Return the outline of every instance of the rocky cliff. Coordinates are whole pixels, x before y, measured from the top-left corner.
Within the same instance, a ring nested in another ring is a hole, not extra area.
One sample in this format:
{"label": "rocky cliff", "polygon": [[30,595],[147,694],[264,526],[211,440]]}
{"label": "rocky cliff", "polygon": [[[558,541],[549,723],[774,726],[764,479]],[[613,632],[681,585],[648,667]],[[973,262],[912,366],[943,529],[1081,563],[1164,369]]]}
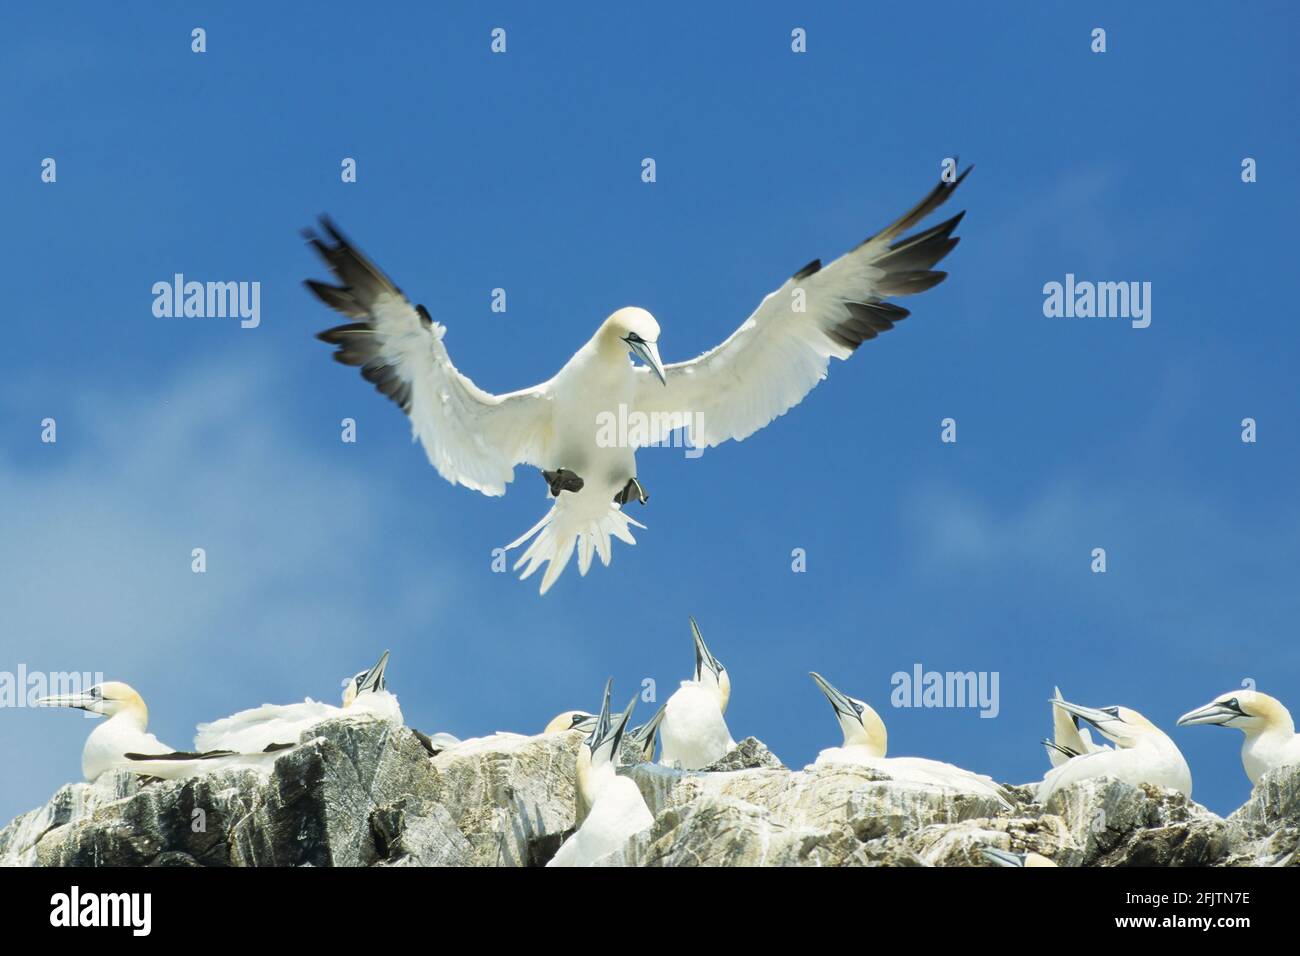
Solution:
{"label": "rocky cliff", "polygon": [[[421,734],[372,719],[348,717],[320,724],[304,744],[278,760],[269,776],[246,770],[175,782],[143,781],[122,772],[61,788],[46,805],[21,816],[0,831],[0,862],[6,865],[361,866],[532,866],[545,864],[576,824],[575,761],[581,733],[526,737],[504,734],[474,740],[434,756]],[[1032,803],[1028,789],[1013,787],[1014,805],[1010,812],[990,799],[893,781],[876,772],[854,768],[788,770],[752,737],[707,772],[683,772],[645,763],[624,769],[645,795],[656,822],[603,862],[624,866],[775,865],[987,866],[979,846],[1038,852],[1064,866],[1295,864],[1300,836],[1300,769],[1276,772],[1263,780],[1246,804],[1225,820],[1175,793],[1105,781],[1089,782],[1060,792],[1044,807]]]}

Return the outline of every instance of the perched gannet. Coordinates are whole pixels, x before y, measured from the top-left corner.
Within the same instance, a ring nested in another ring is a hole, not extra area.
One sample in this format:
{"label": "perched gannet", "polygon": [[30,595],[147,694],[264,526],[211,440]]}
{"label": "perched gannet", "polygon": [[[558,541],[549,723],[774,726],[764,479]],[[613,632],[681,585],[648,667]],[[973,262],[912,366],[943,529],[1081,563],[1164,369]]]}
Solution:
{"label": "perched gannet", "polygon": [[986,859],[998,866],[1009,867],[1058,867],[1051,859],[1034,852],[1017,853],[990,846],[983,846],[979,849]]}
{"label": "perched gannet", "polygon": [[236,767],[269,765],[284,747],[278,746],[264,753],[245,754],[226,749],[203,752],[177,752],[147,732],[148,712],[144,699],[133,688],[122,682],[111,681],[95,685],[84,693],[43,697],[38,700],[38,705],[76,708],[109,718],[91,732],[83,750],[82,769],[86,781],[93,782],[109,770],[124,769],[140,774],[168,779],[177,779],[211,770]]}
{"label": "perched gannet", "polygon": [[1300,766],[1300,735],[1296,734],[1293,720],[1287,708],[1277,699],[1257,691],[1238,690],[1225,693],[1206,706],[1183,715],[1177,722],[1178,726],[1203,725],[1218,725],[1240,729],[1245,735],[1241,751],[1243,766],[1252,784],[1256,784],[1264,773],[1282,766]]}
{"label": "perched gannet", "polygon": [[297,742],[304,731],[326,719],[348,713],[369,713],[388,721],[402,723],[402,717],[397,697],[388,691],[385,674],[390,655],[386,650],[374,666],[345,680],[341,707],[307,699],[300,703],[285,705],[267,705],[242,711],[231,716],[198,726],[194,744],[197,750],[226,750],[244,752],[259,752],[273,744]]}
{"label": "perched gannet", "polygon": [[846,696],[815,671],[811,676],[831,704],[843,733],[843,746],[824,749],[816,758],[815,766],[821,767],[848,764],[866,766],[880,771],[897,781],[931,785],[991,797],[1007,808],[1011,807],[1000,786],[991,778],[940,761],[914,757],[887,757],[887,731],[883,721],[875,710],[864,701]]}
{"label": "perched gannet", "polygon": [[84,778],[91,783],[107,771],[126,766],[125,753],[166,754],[174,751],[147,731],[148,711],[143,698],[130,686],[122,682],[112,681],[95,685],[83,693],[42,697],[37,701],[38,705],[80,709],[109,718],[91,732],[83,750],[82,767]]}
{"label": "perched gannet", "polygon": [[667,707],[666,703],[660,706],[647,724],[633,729],[630,734],[630,739],[638,746],[642,762],[653,762],[656,743],[660,726],[666,713]]}
{"label": "perched gannet", "polygon": [[1110,746],[1095,744],[1087,727],[1080,727],[1080,719],[1056,704],[1063,699],[1059,687],[1055,687],[1052,707],[1054,730],[1054,738],[1042,740],[1050,763],[1054,767],[1059,766],[1072,757],[1083,754],[1112,749]]}
{"label": "perched gannet", "polygon": [[690,621],[695,648],[694,680],[682,681],[680,687],[666,702],[660,724],[661,764],[690,770],[705,768],[715,762],[736,746],[724,719],[731,692],[730,678],[722,664],[714,657],[705,644],[693,616]]}
{"label": "perched gannet", "polygon": [[[923,292],[945,279],[946,273],[932,269],[959,241],[952,234],[963,215],[909,236],[903,235],[946,201],[970,169],[950,182],[942,181],[904,216],[825,267],[815,259],[764,299],[756,311],[724,342],[693,360],[665,365],[659,355],[660,326],[650,312],[633,306],[616,310],[552,378],[534,387],[499,395],[484,391],[456,369],[443,342],[446,329],[421,305],[413,306],[387,276],[356,249],[328,219],[322,218],[323,239],[308,229],[305,234],[340,284],[305,283],[321,301],[355,321],[320,333],[319,339],[336,346],[335,360],[362,368],[362,375],[404,410],[431,463],[446,480],[492,496],[503,495],[518,463],[539,467],[555,504],[540,521],[506,548],[515,548],[533,539],[515,565],[525,579],[547,564],[539,589],[545,594],[577,551],[580,573],[586,574],[595,555],[610,563],[612,536],[634,545],[630,527],[644,528],[621,510],[631,500],[649,500],[636,466],[636,450],[686,426],[691,444],[700,449],[747,437],[799,403],[826,375],[831,358],[846,360],[862,343],[890,329],[910,312],[885,299]],[[629,352],[645,364],[629,364]]]}
{"label": "perched gannet", "polygon": [[1142,715],[1127,707],[1090,708],[1057,699],[1053,705],[1092,724],[1102,735],[1115,743],[1116,748],[1076,756],[1049,771],[1037,790],[1035,798],[1038,803],[1046,803],[1054,793],[1072,783],[1088,778],[1109,777],[1135,785],[1148,784],[1176,790],[1190,797],[1192,790],[1192,779],[1187,763],[1173,741]]}
{"label": "perched gannet", "polygon": [[599,716],[576,710],[561,712],[549,722],[543,730],[543,734],[549,734],[566,732],[572,730],[578,730],[589,734],[594,728]]}
{"label": "perched gannet", "polygon": [[595,728],[579,750],[577,757],[577,782],[580,804],[589,809],[580,826],[560,848],[548,866],[578,866],[590,864],[623,846],[628,838],[652,825],[653,819],[639,788],[632,780],[616,775],[619,745],[636,701],[635,694],[618,721],[611,720],[609,705],[613,682],[611,678],[606,686],[603,705]]}

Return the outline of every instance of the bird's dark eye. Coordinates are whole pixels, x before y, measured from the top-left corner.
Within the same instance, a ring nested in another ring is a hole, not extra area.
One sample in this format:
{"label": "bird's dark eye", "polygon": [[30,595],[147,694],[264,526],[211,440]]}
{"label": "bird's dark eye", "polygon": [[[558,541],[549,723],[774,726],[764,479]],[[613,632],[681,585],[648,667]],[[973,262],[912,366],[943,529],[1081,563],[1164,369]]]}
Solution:
{"label": "bird's dark eye", "polygon": [[102,691],[99,686],[93,686],[88,692],[91,697],[97,699],[102,698]]}
{"label": "bird's dark eye", "polygon": [[640,335],[634,332],[629,332],[628,336],[626,337],[626,341],[633,343],[640,343],[644,341]]}
{"label": "bird's dark eye", "polygon": [[1103,712],[1104,712],[1117,719],[1119,718],[1119,706],[1103,708]]}
{"label": "bird's dark eye", "polygon": [[857,714],[860,715],[863,713],[863,706],[855,702],[854,701],[853,706]]}
{"label": "bird's dark eye", "polygon": [[1235,708],[1239,708],[1239,704],[1238,699],[1234,697],[1228,702],[1228,706]]}

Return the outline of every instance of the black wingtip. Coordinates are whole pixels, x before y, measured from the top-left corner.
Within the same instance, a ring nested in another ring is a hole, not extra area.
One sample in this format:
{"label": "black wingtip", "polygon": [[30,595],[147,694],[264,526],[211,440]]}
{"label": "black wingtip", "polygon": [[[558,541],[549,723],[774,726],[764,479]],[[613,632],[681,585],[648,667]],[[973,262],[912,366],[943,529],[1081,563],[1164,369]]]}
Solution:
{"label": "black wingtip", "polygon": [[813,260],[796,272],[792,278],[797,281],[807,278],[817,273],[821,269],[822,265],[820,258]]}

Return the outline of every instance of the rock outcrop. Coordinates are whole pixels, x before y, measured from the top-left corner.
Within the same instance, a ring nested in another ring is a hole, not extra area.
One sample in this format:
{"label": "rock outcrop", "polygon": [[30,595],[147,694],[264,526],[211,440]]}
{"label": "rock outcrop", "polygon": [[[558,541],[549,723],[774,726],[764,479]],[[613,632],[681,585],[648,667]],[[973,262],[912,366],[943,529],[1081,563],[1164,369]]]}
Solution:
{"label": "rock outcrop", "polygon": [[[580,733],[531,737],[503,734],[471,740],[435,756],[417,732],[367,717],[343,717],[319,724],[299,747],[280,758],[268,775],[249,771],[217,773],[187,781],[143,781],[124,772],[61,788],[46,805],[17,818],[0,832],[0,865],[129,866],[544,866],[578,822],[574,778]],[[1064,866],[1218,866],[1295,864],[1300,843],[1300,768],[1273,772],[1260,782],[1248,802],[1225,820],[1176,793],[1099,779],[1065,789],[1043,806],[1033,804],[1028,788],[1009,788],[1011,810],[989,797],[894,781],[879,772],[853,767],[786,769],[759,741],[749,738],[707,771],[682,771],[645,763],[622,770],[641,788],[655,823],[601,862],[613,866],[733,866],[987,866],[978,849],[984,845],[1039,853]]]}

